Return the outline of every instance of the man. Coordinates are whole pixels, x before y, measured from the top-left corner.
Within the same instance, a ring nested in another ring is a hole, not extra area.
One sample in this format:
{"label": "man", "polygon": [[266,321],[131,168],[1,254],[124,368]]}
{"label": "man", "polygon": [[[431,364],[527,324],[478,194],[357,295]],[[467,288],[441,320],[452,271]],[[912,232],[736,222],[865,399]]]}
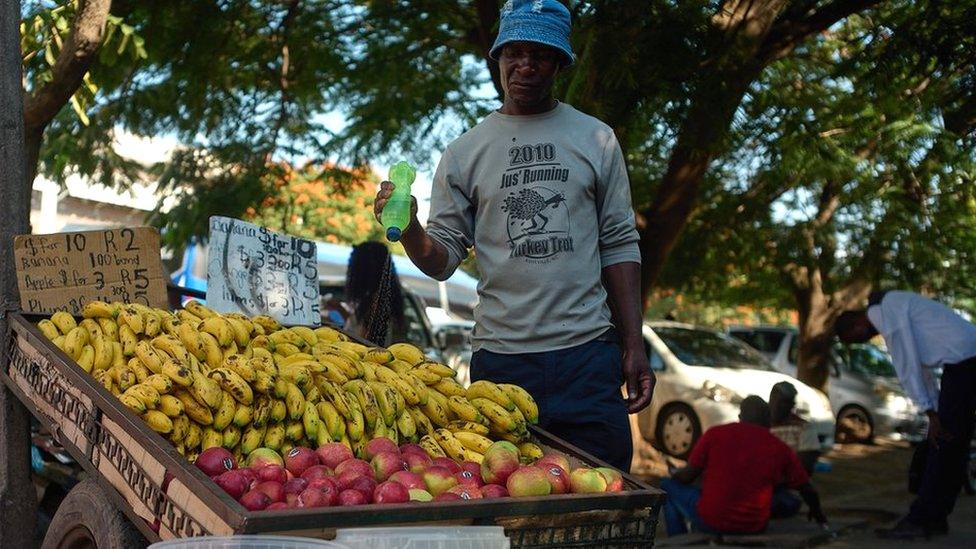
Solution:
{"label": "man", "polygon": [[[673,472],[671,478],[663,480],[661,486],[667,493],[665,508],[666,527],[669,537],[687,532],[687,522],[694,530],[708,533],[751,534],[764,531],[769,521],[774,487],[784,481],[791,488],[798,489],[809,510],[808,517],[822,525],[827,524],[817,495],[795,452],[770,433],[770,409],[762,398],[752,394],[740,404],[740,422],[710,428],[693,448],[687,467]],[[701,489],[690,484],[700,476],[702,477]]]}
{"label": "man", "polygon": [[[795,413],[797,391],[792,383],[785,381],[774,384],[771,390],[769,400],[771,419],[770,432],[795,452],[808,476],[812,477],[816,462],[821,452],[820,444],[816,433],[810,424]],[[785,483],[780,483],[774,489],[771,513],[771,518],[788,518],[798,513],[801,507],[801,501]]]}
{"label": "man", "polygon": [[[622,470],[629,470],[632,451],[628,417],[649,404],[654,383],[641,337],[640,258],[624,158],[611,128],[552,97],[552,89],[556,73],[576,60],[569,43],[570,14],[557,0],[507,1],[501,12],[499,34],[488,55],[498,61],[504,97],[502,106],[447,147],[435,173],[427,229],[413,217],[401,240],[410,258],[423,272],[442,281],[450,276],[474,246],[481,275],[473,335],[472,378],[520,384],[538,401],[542,426]],[[379,218],[394,186],[384,181],[373,208]],[[624,383],[628,391],[626,402],[619,392]]]}
{"label": "man", "polygon": [[[867,310],[849,311],[840,315],[835,326],[838,337],[845,343],[862,343],[879,334],[883,337],[904,390],[929,417],[929,451],[918,494],[907,515],[894,528],[878,530],[878,536],[894,539],[910,539],[948,533],[947,518],[952,511],[964,478],[976,410],[976,327],[945,306],[915,293],[900,291],[876,292],[870,296]],[[937,387],[933,371],[942,367],[941,392]]]}

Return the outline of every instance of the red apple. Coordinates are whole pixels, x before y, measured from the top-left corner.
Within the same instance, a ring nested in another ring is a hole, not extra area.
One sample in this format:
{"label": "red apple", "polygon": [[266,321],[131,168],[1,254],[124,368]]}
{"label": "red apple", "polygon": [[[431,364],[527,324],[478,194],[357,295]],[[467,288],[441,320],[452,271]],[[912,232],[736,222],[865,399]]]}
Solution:
{"label": "red apple", "polygon": [[426,490],[426,486],[421,475],[410,471],[397,471],[390,476],[388,480],[397,482],[404,485],[408,490],[413,489],[417,489]]}
{"label": "red apple", "polygon": [[278,510],[290,508],[289,503],[283,502],[276,502],[266,506],[265,510],[271,511],[274,510]]}
{"label": "red apple", "polygon": [[481,474],[481,466],[479,463],[472,461],[465,461],[460,464],[462,471],[470,471],[474,475],[480,478]]}
{"label": "red apple", "polygon": [[429,456],[425,450],[418,444],[410,443],[405,443],[399,447],[401,455],[415,454],[424,456],[429,458]]}
{"label": "red apple", "polygon": [[570,484],[573,493],[601,493],[606,491],[607,485],[607,480],[605,476],[595,469],[585,467],[581,467],[573,470],[570,474]]}
{"label": "red apple", "polygon": [[453,475],[452,471],[444,467],[433,465],[425,470],[422,476],[428,491],[435,497],[445,492],[457,484],[457,480]]}
{"label": "red apple", "polygon": [[552,488],[551,493],[556,494],[562,494],[571,492],[570,477],[568,473],[558,465],[551,464],[545,467],[539,467],[543,469]]}
{"label": "red apple", "polygon": [[549,465],[554,465],[558,466],[568,473],[571,469],[570,463],[567,457],[561,453],[551,452],[552,453],[547,453],[533,464],[534,465],[541,468],[547,469]]}
{"label": "red apple", "polygon": [[373,494],[373,502],[379,504],[386,504],[405,503],[410,501],[409,491],[406,487],[399,483],[394,481],[385,481],[376,487]]}
{"label": "red apple", "polygon": [[264,492],[257,490],[251,490],[243,495],[240,500],[240,502],[244,507],[250,511],[259,511],[264,509],[273,502],[271,500]]}
{"label": "red apple", "polygon": [[371,503],[372,501],[373,494],[377,485],[376,481],[372,477],[362,476],[353,480],[349,487],[349,489],[357,490],[362,492],[368,502]]}
{"label": "red apple", "polygon": [[458,495],[462,500],[482,499],[483,495],[480,490],[480,488],[473,485],[467,485],[459,484],[448,490],[448,493],[453,493]]}
{"label": "red apple", "polygon": [[[376,479],[381,482],[387,480],[389,476],[398,471],[408,470],[408,468],[401,458],[399,452],[395,453],[391,452],[383,451],[374,455],[371,461],[371,465]],[[383,439],[373,439],[376,440],[385,440]]]}
{"label": "red apple", "polygon": [[349,489],[341,492],[338,496],[338,504],[341,506],[345,506],[364,505],[368,503],[367,499],[360,491]]}
{"label": "red apple", "polygon": [[321,477],[309,481],[308,488],[312,488],[317,489],[325,493],[328,497],[330,501],[330,505],[335,505],[337,501],[340,490],[336,481],[330,477]]}
{"label": "red apple", "polygon": [[432,464],[432,460],[426,453],[420,454],[412,452],[407,453],[400,453],[403,460],[407,465],[410,471],[418,474],[422,473],[424,469]]}
{"label": "red apple", "polygon": [[310,481],[315,478],[330,477],[334,476],[333,470],[327,466],[323,465],[314,465],[304,470],[300,477]]}
{"label": "red apple", "polygon": [[460,465],[452,459],[445,457],[438,457],[432,459],[432,465],[446,468],[450,470],[452,474],[458,473],[462,470]]}
{"label": "red apple", "polygon": [[250,485],[248,478],[241,470],[229,470],[221,474],[214,479],[215,483],[219,486],[229,495],[234,499],[237,500],[249,489]]}
{"label": "red apple", "polygon": [[319,459],[313,450],[305,447],[294,447],[284,456],[285,468],[295,476],[301,476],[306,469],[315,465],[319,465]]}
{"label": "red apple", "polygon": [[328,507],[330,504],[330,497],[324,491],[314,488],[308,488],[298,496],[297,505],[299,507]]}
{"label": "red apple", "polygon": [[461,496],[455,493],[448,492],[444,492],[434,497],[433,501],[437,502],[444,501],[458,501],[462,500]]}
{"label": "red apple", "polygon": [[499,441],[494,443],[489,447],[484,456],[484,460],[481,465],[482,479],[488,484],[505,484],[509,476],[520,467],[518,448],[512,443],[505,441]]}
{"label": "red apple", "polygon": [[624,480],[622,474],[618,471],[614,469],[605,467],[599,467],[595,469],[602,474],[607,479],[607,485],[606,492],[621,492],[624,488]]}
{"label": "red apple", "polygon": [[506,487],[510,495],[514,497],[545,496],[550,494],[553,489],[544,470],[534,466],[521,466],[509,476],[506,483]]}
{"label": "red apple", "polygon": [[423,489],[409,489],[410,501],[425,502],[433,501],[433,497],[430,493]]}
{"label": "red apple", "polygon": [[270,465],[254,469],[256,479],[260,482],[265,481],[274,481],[283,484],[288,480],[286,471],[282,466],[274,465]]}
{"label": "red apple", "polygon": [[237,469],[244,475],[248,482],[250,486],[257,482],[257,478],[256,474],[254,470],[249,468],[245,468],[241,469]]}
{"label": "red apple", "polygon": [[278,502],[285,501],[285,493],[283,484],[275,481],[266,481],[262,482],[259,482],[252,490],[260,491],[266,494],[270,498],[271,502]]}
{"label": "red apple", "polygon": [[365,459],[372,460],[377,455],[382,452],[390,452],[400,455],[400,450],[395,442],[388,438],[384,437],[370,439],[365,445],[364,454]]}
{"label": "red apple", "polygon": [[484,497],[489,499],[496,498],[501,498],[509,496],[507,489],[503,486],[496,484],[488,484],[480,488]]}
{"label": "red apple", "polygon": [[475,474],[468,470],[462,470],[454,475],[460,485],[474,486],[476,488],[480,488],[484,483],[481,477],[480,473]]}
{"label": "red apple", "polygon": [[282,458],[276,451],[269,448],[259,448],[252,451],[247,457],[247,466],[251,468],[259,468],[265,466],[273,465],[284,466],[284,461]]}
{"label": "red apple", "polygon": [[291,508],[297,507],[297,504],[300,493],[285,493],[285,501],[287,505]]}
{"label": "red apple", "polygon": [[236,460],[231,452],[224,448],[220,447],[212,447],[201,452],[196,461],[195,465],[210,477],[215,477],[227,471],[232,470],[237,468]]}
{"label": "red apple", "polygon": [[315,451],[320,463],[334,470],[339,464],[347,460],[354,459],[352,450],[340,442],[332,442],[321,446]]}
{"label": "red apple", "polygon": [[359,475],[366,475],[373,476],[374,474],[372,467],[368,461],[354,458],[345,461],[339,464],[334,470],[336,476],[340,476],[347,471],[354,471],[359,473]]}

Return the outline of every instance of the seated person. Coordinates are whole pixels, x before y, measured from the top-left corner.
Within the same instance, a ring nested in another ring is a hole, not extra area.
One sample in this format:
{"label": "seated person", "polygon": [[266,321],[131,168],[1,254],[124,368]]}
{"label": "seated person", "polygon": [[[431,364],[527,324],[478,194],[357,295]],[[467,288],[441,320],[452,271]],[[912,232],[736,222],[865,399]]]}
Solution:
{"label": "seated person", "polygon": [[[752,534],[764,531],[770,518],[773,489],[785,479],[788,486],[799,490],[809,509],[808,517],[823,525],[827,522],[820,506],[819,498],[795,452],[769,432],[770,408],[761,397],[753,395],[744,399],[740,407],[740,422],[710,428],[705,432],[692,451],[687,467],[673,472],[671,478],[663,480],[661,486],[667,493],[665,520],[669,537],[685,533],[689,522],[693,530],[709,533]],[[701,488],[691,485],[700,475],[702,479]]]}
{"label": "seated person", "polygon": [[[771,417],[770,432],[795,452],[808,475],[812,477],[816,462],[821,452],[820,442],[812,425],[794,413],[797,393],[795,386],[785,380],[774,385],[770,393],[769,402]],[[771,518],[786,518],[796,515],[800,510],[802,503],[799,497],[782,482],[774,489]]]}

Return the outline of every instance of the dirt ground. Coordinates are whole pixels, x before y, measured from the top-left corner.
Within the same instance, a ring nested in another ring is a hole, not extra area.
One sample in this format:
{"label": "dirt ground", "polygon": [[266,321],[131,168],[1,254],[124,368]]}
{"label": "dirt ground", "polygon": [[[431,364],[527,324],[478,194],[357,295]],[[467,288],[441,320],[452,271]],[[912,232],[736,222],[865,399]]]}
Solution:
{"label": "dirt ground", "polygon": [[[905,443],[881,440],[871,445],[850,444],[838,446],[822,459],[830,463],[832,470],[815,474],[813,481],[821,496],[825,512],[839,531],[832,540],[813,535],[814,530],[799,517],[771,526],[770,531],[789,532],[788,537],[771,536],[759,545],[770,546],[809,546],[816,545],[841,548],[890,548],[893,544],[875,538],[874,529],[891,523],[907,511],[912,498],[907,489],[907,471],[913,450]],[[976,547],[976,497],[962,494],[958,499],[955,511],[950,517],[950,534],[927,542],[919,541],[912,544],[940,547]],[[663,528],[659,528],[658,541],[667,541]],[[659,477],[649,473],[645,478],[656,484]],[[663,467],[650,465],[645,471],[659,470]],[[807,543],[798,542],[806,534]]]}

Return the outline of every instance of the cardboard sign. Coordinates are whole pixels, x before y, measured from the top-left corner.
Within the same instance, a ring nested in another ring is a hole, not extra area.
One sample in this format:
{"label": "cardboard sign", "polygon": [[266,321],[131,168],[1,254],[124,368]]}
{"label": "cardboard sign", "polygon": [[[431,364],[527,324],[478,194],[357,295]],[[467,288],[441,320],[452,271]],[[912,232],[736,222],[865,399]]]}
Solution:
{"label": "cardboard sign", "polygon": [[79,315],[86,302],[97,300],[112,302],[141,303],[147,306],[167,308],[166,284],[161,265],[159,232],[149,227],[115,229],[40,235],[20,235],[14,238],[15,261],[22,309],[30,313],[52,313],[59,310],[65,310],[74,315]]}
{"label": "cardboard sign", "polygon": [[251,316],[265,313],[286,325],[317,325],[321,324],[317,254],[315,241],[280,234],[260,226],[232,218],[215,216],[210,218],[207,305],[220,312],[238,312]]}

